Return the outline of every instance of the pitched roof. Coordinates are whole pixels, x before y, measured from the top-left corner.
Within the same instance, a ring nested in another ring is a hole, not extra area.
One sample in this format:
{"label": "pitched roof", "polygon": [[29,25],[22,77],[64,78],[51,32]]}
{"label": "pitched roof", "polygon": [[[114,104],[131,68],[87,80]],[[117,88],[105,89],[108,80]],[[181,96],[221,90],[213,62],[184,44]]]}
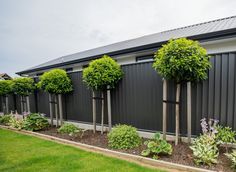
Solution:
{"label": "pitched roof", "polygon": [[6,73],[0,73],[0,78],[7,79],[8,80],[13,79]]}
{"label": "pitched roof", "polygon": [[225,33],[229,31],[236,33],[236,16],[231,16],[233,17],[229,17],[215,20],[188,26],[170,30],[149,35],[144,36],[137,38],[116,43],[88,50],[65,56],[63,56],[47,62],[18,73],[16,74],[22,74],[36,70],[40,70],[49,67],[57,66],[61,66],[65,64],[69,64],[81,61],[89,60],[91,58],[97,57],[106,54],[113,55],[127,51],[133,51],[138,48],[141,50],[141,48],[145,49],[146,47],[151,45],[156,46],[160,43],[165,42],[172,38],[178,38],[182,37],[195,38],[197,36],[204,37],[218,33],[219,34]]}

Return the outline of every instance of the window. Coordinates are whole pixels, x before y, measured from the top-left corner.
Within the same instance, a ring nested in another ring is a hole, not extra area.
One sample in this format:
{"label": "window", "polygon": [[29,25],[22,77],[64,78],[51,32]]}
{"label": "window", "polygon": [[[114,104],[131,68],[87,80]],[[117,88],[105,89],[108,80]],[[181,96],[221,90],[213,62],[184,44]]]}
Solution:
{"label": "window", "polygon": [[145,56],[140,56],[136,57],[136,62],[140,62],[153,61],[154,57],[154,55],[143,55]]}
{"label": "window", "polygon": [[73,68],[66,68],[65,71],[68,72],[72,72],[73,70]]}

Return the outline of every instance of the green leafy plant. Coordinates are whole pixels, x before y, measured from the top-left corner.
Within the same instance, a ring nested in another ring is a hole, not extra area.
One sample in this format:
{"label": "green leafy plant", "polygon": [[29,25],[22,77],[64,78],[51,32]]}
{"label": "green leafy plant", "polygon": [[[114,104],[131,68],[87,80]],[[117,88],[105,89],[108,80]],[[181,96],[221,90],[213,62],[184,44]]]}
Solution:
{"label": "green leafy plant", "polygon": [[13,83],[12,80],[0,80],[0,96],[5,96],[11,93],[12,93],[12,87]]}
{"label": "green leafy plant", "polygon": [[221,143],[235,143],[236,139],[235,141],[236,132],[231,129],[233,128],[228,127],[224,127],[219,125],[219,127],[218,125],[216,129],[217,131],[216,136],[216,140]]}
{"label": "green leafy plant", "polygon": [[81,130],[81,129],[74,125],[75,124],[68,123],[64,123],[58,130],[59,133],[65,133],[70,135],[71,136],[75,136],[82,131]]}
{"label": "green leafy plant", "polygon": [[9,122],[12,116],[10,115],[3,115],[1,116],[0,117],[0,124],[8,125]]}
{"label": "green leafy plant", "polygon": [[13,80],[12,89],[14,93],[22,96],[27,96],[34,92],[35,87],[34,80],[32,78],[22,77],[20,78],[16,78]]}
{"label": "green leafy plant", "polygon": [[155,54],[155,60],[153,64],[153,68],[158,71],[159,74],[166,79],[170,80],[174,80],[178,83],[191,81],[192,82],[197,82],[203,80],[207,78],[207,71],[211,66],[209,60],[210,56],[208,56],[206,50],[196,41],[189,40],[185,38],[180,38],[175,40],[171,40],[166,44],[161,47]]}
{"label": "green leafy plant", "polygon": [[89,87],[93,89],[94,90],[105,90],[108,85],[112,88],[114,88],[116,83],[121,79],[123,74],[121,70],[120,65],[116,63],[116,61],[110,57],[106,55],[105,54],[102,58],[95,60],[94,60],[90,63],[88,67],[83,70],[83,80],[87,85]]}
{"label": "green leafy plant", "polygon": [[23,129],[32,131],[36,131],[44,129],[48,127],[49,127],[49,125],[48,121],[45,117],[38,113],[34,113],[30,114],[24,119],[23,124]]}
{"label": "green leafy plant", "polygon": [[137,131],[138,130],[134,127],[126,125],[116,125],[112,130],[112,131],[108,133],[108,141],[109,147],[117,149],[128,149],[136,147],[140,145],[141,143],[141,139],[138,134]]}
{"label": "green leafy plant", "polygon": [[226,153],[225,155],[230,159],[232,164],[231,167],[236,170],[236,150],[233,150],[232,153]]}
{"label": "green leafy plant", "polygon": [[172,153],[172,148],[171,143],[170,145],[167,141],[163,140],[160,136],[160,133],[157,133],[153,136],[155,137],[151,140],[149,140],[144,143],[147,147],[147,149],[142,151],[141,154],[143,156],[152,156],[154,160],[159,158],[159,155],[171,155]]}
{"label": "green leafy plant", "polygon": [[45,72],[41,77],[40,75],[40,80],[37,84],[37,87],[50,93],[59,94],[64,94],[72,91],[72,84],[70,79],[67,75],[67,74],[64,70],[60,69],[54,69],[47,72]]}
{"label": "green leafy plant", "polygon": [[216,164],[219,153],[216,140],[214,136],[212,135],[205,134],[201,135],[193,141],[192,146],[191,144],[190,149],[192,149],[193,153],[194,161],[197,165],[202,164],[210,165],[212,164]]}
{"label": "green leafy plant", "polygon": [[24,120],[21,118],[15,117],[13,114],[10,119],[8,124],[10,124],[8,125],[19,130],[21,130],[23,128],[24,124]]}

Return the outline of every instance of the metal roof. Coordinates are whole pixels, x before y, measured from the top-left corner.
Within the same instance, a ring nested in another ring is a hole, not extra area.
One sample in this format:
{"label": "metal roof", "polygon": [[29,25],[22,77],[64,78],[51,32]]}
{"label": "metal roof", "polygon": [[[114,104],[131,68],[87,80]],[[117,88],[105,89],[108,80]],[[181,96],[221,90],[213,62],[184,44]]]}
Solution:
{"label": "metal roof", "polygon": [[214,36],[220,36],[219,34],[225,33],[229,31],[236,33],[236,16],[231,16],[233,17],[229,17],[215,20],[188,26],[175,29],[157,33],[145,36],[112,44],[84,51],[69,55],[60,57],[55,59],[39,65],[17,73],[18,74],[23,74],[52,67],[56,67],[61,66],[67,64],[71,64],[76,62],[88,60],[95,57],[98,57],[104,54],[108,54],[112,55],[112,54],[125,52],[127,50],[133,51],[139,47],[144,49],[151,45],[155,46],[159,43],[165,42],[172,38],[178,38],[182,37],[195,38],[196,36],[200,36],[205,37],[215,33],[219,33]]}

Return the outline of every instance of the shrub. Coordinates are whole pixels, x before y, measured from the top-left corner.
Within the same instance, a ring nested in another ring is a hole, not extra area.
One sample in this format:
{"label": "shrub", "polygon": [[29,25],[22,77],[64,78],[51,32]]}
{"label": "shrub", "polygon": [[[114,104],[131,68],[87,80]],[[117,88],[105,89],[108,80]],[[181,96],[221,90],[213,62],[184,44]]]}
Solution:
{"label": "shrub", "polygon": [[225,155],[230,159],[232,164],[231,167],[234,169],[236,169],[236,150],[233,150],[232,153],[226,153]]}
{"label": "shrub", "polygon": [[202,164],[200,163],[204,164],[209,165],[217,163],[217,160],[219,153],[217,146],[217,144],[214,136],[206,134],[203,134],[194,140],[192,145],[190,147],[191,150],[192,148],[194,160],[197,165]]}
{"label": "shrub", "polygon": [[44,129],[48,127],[49,125],[48,121],[45,117],[40,114],[36,113],[31,113],[33,114],[29,114],[24,120],[23,125],[23,129],[32,131],[36,131]]}
{"label": "shrub", "polygon": [[108,143],[111,148],[120,149],[128,149],[136,147],[140,145],[141,143],[141,139],[138,134],[137,131],[137,129],[131,126],[125,125],[118,125],[114,127],[110,133],[108,133]]}
{"label": "shrub", "polygon": [[70,79],[67,75],[67,74],[64,70],[60,69],[54,69],[47,72],[45,72],[41,77],[40,75],[40,80],[37,85],[37,87],[41,89],[50,93],[60,94],[64,94],[69,92],[73,90],[72,88],[72,84]]}
{"label": "shrub", "polygon": [[108,85],[112,88],[114,88],[116,83],[121,79],[123,74],[121,70],[120,65],[116,63],[116,61],[110,57],[106,55],[105,54],[102,58],[95,60],[94,60],[90,63],[88,67],[83,70],[83,80],[87,85],[89,87],[93,89],[94,90],[105,90]]}
{"label": "shrub", "polygon": [[221,143],[235,143],[235,140],[236,132],[232,130],[233,129],[229,127],[217,126],[216,130],[217,128],[216,140]]}
{"label": "shrub", "polygon": [[15,78],[13,81],[12,89],[14,93],[22,96],[27,96],[31,94],[35,88],[34,80],[32,78],[22,77],[20,78]]}
{"label": "shrub", "polygon": [[166,141],[162,139],[161,140],[160,133],[157,133],[153,136],[155,137],[151,140],[149,140],[144,143],[147,147],[147,149],[142,151],[141,155],[144,156],[151,156],[149,155],[153,156],[154,159],[158,159],[160,154],[161,156],[162,154],[167,155],[171,155],[172,153],[172,148],[171,144],[170,144]]}
{"label": "shrub", "polygon": [[12,93],[12,87],[13,83],[12,80],[0,80],[0,96],[4,96],[8,94]]}
{"label": "shrub", "polygon": [[24,120],[20,118],[17,118],[13,115],[12,115],[9,121],[9,125],[14,128],[21,130],[22,129],[24,124]]}
{"label": "shrub", "polygon": [[64,123],[58,130],[58,132],[63,133],[69,134],[71,136],[75,136],[77,133],[81,132],[81,129],[80,129],[76,126],[73,124],[68,123]]}
{"label": "shrub", "polygon": [[161,47],[155,54],[155,60],[153,64],[153,68],[158,71],[159,74],[166,79],[170,80],[174,80],[179,83],[191,81],[192,82],[197,82],[203,80],[207,78],[207,71],[211,66],[209,60],[210,56],[208,56],[206,50],[196,41],[189,40],[185,38],[180,38],[175,40],[171,40],[166,44]]}
{"label": "shrub", "polygon": [[4,115],[0,116],[0,123],[5,125],[9,125],[8,124],[12,116],[10,115]]}

